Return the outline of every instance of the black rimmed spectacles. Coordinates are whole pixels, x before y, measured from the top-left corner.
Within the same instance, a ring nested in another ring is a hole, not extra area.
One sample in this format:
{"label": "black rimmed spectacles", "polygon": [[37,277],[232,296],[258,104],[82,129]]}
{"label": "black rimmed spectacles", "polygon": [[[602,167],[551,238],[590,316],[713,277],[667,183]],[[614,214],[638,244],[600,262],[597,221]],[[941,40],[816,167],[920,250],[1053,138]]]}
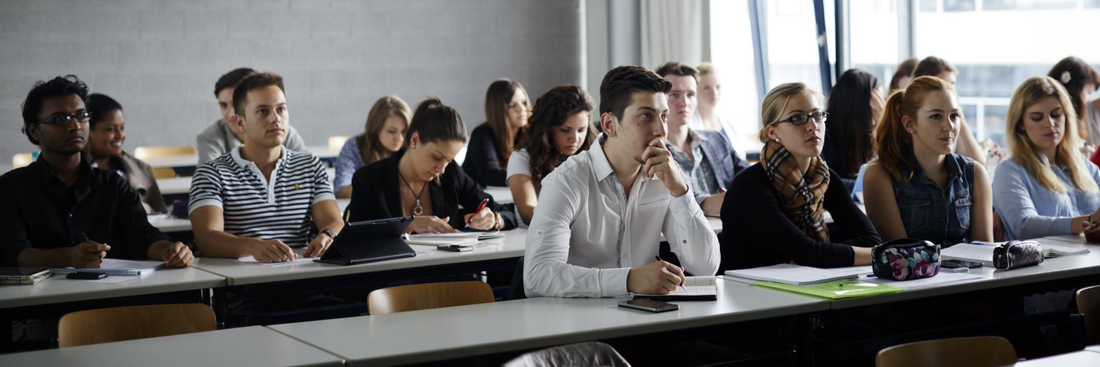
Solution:
{"label": "black rimmed spectacles", "polygon": [[63,115],[53,116],[38,122],[40,124],[50,124],[58,126],[62,126],[70,124],[74,119],[79,122],[88,122],[90,119],[90,113],[86,111],[80,111],[75,114],[71,115]]}
{"label": "black rimmed spectacles", "polygon": [[823,123],[827,120],[828,116],[828,112],[815,112],[810,114],[796,114],[786,119],[780,120],[775,122],[774,124],[789,122],[793,125],[798,126],[806,124],[811,119],[812,119],[819,123]]}

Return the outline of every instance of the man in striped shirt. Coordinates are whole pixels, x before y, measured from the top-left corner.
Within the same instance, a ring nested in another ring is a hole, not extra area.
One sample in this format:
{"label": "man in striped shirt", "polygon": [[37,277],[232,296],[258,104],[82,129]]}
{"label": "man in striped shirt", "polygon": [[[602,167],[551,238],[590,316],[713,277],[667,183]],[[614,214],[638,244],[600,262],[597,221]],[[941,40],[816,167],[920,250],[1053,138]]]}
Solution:
{"label": "man in striped shirt", "polygon": [[[256,73],[244,78],[233,92],[234,109],[239,118],[234,119],[235,129],[244,132],[244,145],[200,166],[196,171],[190,189],[189,211],[197,246],[204,256],[231,258],[253,257],[260,262],[292,261],[298,256],[290,248],[307,245],[304,257],[320,257],[343,226],[333,192],[323,165],[316,156],[285,149],[283,145],[289,130],[289,117],[282,78],[273,73]],[[315,223],[321,232],[310,240],[310,228]]]}

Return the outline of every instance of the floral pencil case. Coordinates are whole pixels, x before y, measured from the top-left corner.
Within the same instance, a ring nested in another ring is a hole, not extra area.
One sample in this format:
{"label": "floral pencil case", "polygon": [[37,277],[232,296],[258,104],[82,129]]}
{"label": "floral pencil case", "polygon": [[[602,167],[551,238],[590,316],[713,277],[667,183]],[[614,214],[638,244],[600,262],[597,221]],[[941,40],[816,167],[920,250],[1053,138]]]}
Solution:
{"label": "floral pencil case", "polygon": [[939,273],[940,265],[940,246],[924,240],[904,238],[891,241],[875,246],[872,250],[872,268],[875,276],[882,279],[901,280],[912,280],[932,277]]}

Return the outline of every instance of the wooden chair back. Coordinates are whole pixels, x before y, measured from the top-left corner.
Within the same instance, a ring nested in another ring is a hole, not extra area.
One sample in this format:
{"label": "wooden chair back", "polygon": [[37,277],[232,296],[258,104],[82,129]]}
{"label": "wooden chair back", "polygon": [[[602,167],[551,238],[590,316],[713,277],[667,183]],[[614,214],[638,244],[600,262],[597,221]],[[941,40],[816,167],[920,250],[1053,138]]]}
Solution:
{"label": "wooden chair back", "polygon": [[883,349],[876,355],[876,367],[903,367],[934,366],[947,367],[958,366],[975,367],[1013,365],[1017,360],[1017,355],[1013,346],[1009,341],[1000,337],[991,336],[987,337],[971,337],[933,340],[904,344]]}
{"label": "wooden chair back", "polygon": [[33,162],[33,157],[32,153],[20,153],[13,155],[12,160],[13,169],[24,167],[28,165]]}
{"label": "wooden chair back", "polygon": [[332,136],[328,138],[328,146],[330,151],[339,152],[343,147],[346,142],[351,136]]}
{"label": "wooden chair back", "polygon": [[58,341],[61,348],[129,340],[217,330],[217,324],[214,312],[207,304],[189,304],[145,305],[80,311],[67,314],[60,319],[58,326]]}
{"label": "wooden chair back", "polygon": [[368,307],[371,315],[385,314],[409,311],[493,302],[495,298],[489,285],[480,281],[461,281],[420,284],[392,287],[372,291],[368,296]]}
{"label": "wooden chair back", "polygon": [[1083,315],[1086,328],[1086,341],[1088,345],[1096,344],[1100,344],[1100,285],[1096,285],[1080,289],[1076,293],[1076,300],[1078,312]]}
{"label": "wooden chair back", "polygon": [[177,175],[173,168],[165,167],[155,167],[151,169],[155,179],[164,179],[175,178]]}
{"label": "wooden chair back", "polygon": [[196,151],[194,147],[186,146],[149,146],[145,147],[137,147],[134,152],[134,157],[143,161],[154,159],[167,157],[195,155]]}

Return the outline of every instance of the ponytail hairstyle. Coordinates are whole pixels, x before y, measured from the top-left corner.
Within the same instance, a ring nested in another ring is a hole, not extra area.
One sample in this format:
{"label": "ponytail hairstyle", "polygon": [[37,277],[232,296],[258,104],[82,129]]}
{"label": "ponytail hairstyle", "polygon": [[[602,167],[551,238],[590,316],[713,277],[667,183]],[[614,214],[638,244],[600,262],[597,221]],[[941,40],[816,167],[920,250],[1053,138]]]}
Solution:
{"label": "ponytail hairstyle", "polygon": [[442,103],[440,99],[433,97],[422,101],[416,109],[408,128],[405,139],[405,144],[401,150],[408,149],[413,134],[418,133],[421,145],[435,142],[452,141],[465,143],[467,138],[465,125],[457,111],[453,108]]}
{"label": "ponytail hairstyle", "polygon": [[[1053,192],[1066,193],[1068,189],[1049,166],[1056,160],[1068,169],[1070,180],[1077,189],[1092,194],[1099,193],[1100,189],[1090,175],[1086,165],[1090,163],[1084,161],[1076,148],[1080,143],[1076,130],[1077,126],[1077,114],[1073,108],[1072,99],[1064,87],[1053,78],[1040,76],[1027,79],[1013,93],[1006,115],[1006,141],[1012,157],[1044,187]],[[1047,157],[1050,162],[1043,162],[1026,132],[1023,126],[1027,108],[1048,97],[1055,97],[1061,105],[1065,118],[1065,129],[1062,140],[1056,145],[1055,157]]]}
{"label": "ponytail hairstyle", "polygon": [[875,148],[881,166],[897,181],[906,181],[911,179],[918,166],[917,162],[910,161],[907,157],[913,148],[913,139],[911,134],[907,132],[903,122],[904,115],[917,120],[917,113],[928,95],[933,92],[940,91],[954,94],[954,88],[947,82],[937,77],[931,76],[922,76],[914,79],[910,82],[906,89],[894,93],[887,99],[882,118],[877,127],[875,137]]}

